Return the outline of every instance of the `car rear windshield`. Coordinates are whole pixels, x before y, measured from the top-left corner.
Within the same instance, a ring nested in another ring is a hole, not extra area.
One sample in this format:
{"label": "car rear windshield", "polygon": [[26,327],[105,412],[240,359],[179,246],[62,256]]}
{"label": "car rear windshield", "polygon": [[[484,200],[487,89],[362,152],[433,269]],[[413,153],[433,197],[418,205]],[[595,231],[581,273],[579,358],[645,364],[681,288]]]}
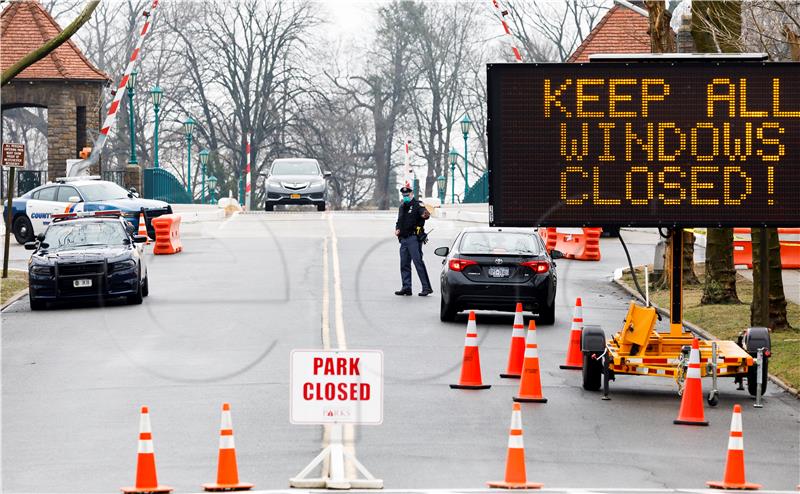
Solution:
{"label": "car rear windshield", "polygon": [[69,249],[77,247],[94,246],[121,245],[126,244],[127,234],[121,223],[114,221],[78,221],[74,222],[58,223],[53,224],[46,230],[44,241],[50,250]]}
{"label": "car rear windshield", "polygon": [[80,186],[81,193],[86,201],[100,201],[129,198],[128,191],[116,184],[111,182],[99,182]]}
{"label": "car rear windshield", "polygon": [[273,164],[271,171],[271,175],[319,175],[319,169],[317,164],[312,161],[281,161]]}
{"label": "car rear windshield", "polygon": [[463,254],[487,254],[538,255],[542,254],[539,244],[532,234],[504,232],[467,232],[462,237],[459,250]]}

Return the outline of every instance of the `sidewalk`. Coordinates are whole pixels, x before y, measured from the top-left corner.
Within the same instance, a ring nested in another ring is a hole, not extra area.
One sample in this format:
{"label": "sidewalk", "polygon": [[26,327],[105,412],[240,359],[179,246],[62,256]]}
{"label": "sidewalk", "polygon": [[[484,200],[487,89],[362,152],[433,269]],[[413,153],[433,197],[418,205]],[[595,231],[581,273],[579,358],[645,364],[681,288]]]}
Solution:
{"label": "sidewalk", "polygon": [[[784,292],[786,299],[797,304],[800,304],[800,270],[794,269],[782,269],[782,276],[784,288]],[[753,280],[753,271],[749,269],[737,270],[737,273],[751,281]]]}

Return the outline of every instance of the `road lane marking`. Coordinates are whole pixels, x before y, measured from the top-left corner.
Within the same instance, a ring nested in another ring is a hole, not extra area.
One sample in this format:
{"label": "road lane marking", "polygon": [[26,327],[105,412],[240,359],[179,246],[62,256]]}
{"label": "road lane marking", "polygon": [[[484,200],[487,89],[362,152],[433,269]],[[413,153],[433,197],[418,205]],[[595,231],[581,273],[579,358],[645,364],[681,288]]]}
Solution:
{"label": "road lane marking", "polygon": [[329,228],[329,232],[331,243],[331,253],[333,270],[334,296],[334,313],[337,343],[337,349],[346,351],[347,347],[343,318],[342,295],[341,282],[340,261],[338,249],[338,240],[333,221],[333,217],[331,213],[327,213],[327,217]]}
{"label": "road lane marking", "polygon": [[[328,233],[323,244],[323,273],[322,336],[323,348],[327,350],[331,349],[330,326],[330,292],[329,263],[328,258],[330,255],[333,272],[334,312],[334,323],[337,347],[338,350],[346,350],[347,346],[343,316],[343,311],[340,262],[337,237],[332,213],[328,212],[322,214],[327,217]],[[343,441],[345,451],[355,457],[355,429],[353,424],[343,424]],[[348,478],[356,478],[355,464],[345,458],[345,470]],[[329,443],[330,431],[328,426],[324,426],[323,447],[327,447]],[[323,465],[323,476],[328,470],[328,460]],[[327,247],[330,241],[330,249]]]}
{"label": "road lane marking", "polygon": [[328,245],[328,239],[327,236],[323,239],[323,283],[322,306],[322,317],[321,321],[322,329],[321,333],[323,349],[327,350],[330,349],[330,319],[329,315],[330,307],[329,278]]}

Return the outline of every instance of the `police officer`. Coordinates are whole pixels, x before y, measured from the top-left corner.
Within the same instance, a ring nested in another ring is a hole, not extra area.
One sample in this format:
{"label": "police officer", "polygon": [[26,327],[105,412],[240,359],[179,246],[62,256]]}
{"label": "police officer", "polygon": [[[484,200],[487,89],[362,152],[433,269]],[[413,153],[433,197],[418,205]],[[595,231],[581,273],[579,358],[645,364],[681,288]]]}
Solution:
{"label": "police officer", "polygon": [[430,215],[422,202],[414,199],[412,195],[412,189],[403,186],[400,190],[403,197],[399,210],[395,233],[400,243],[402,289],[394,293],[399,296],[412,295],[412,286],[411,263],[413,259],[423,290],[417,295],[426,296],[433,293],[424,262],[422,258],[422,247],[418,236],[423,234],[425,221]]}

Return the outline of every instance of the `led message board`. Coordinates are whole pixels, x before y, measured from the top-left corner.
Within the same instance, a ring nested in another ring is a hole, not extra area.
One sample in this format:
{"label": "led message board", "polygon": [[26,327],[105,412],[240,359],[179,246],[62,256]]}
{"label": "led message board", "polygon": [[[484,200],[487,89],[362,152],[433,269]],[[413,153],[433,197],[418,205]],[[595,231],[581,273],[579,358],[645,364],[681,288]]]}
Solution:
{"label": "led message board", "polygon": [[488,115],[490,222],[496,226],[800,226],[800,63],[734,62],[714,62],[546,64],[494,64],[488,66]]}

